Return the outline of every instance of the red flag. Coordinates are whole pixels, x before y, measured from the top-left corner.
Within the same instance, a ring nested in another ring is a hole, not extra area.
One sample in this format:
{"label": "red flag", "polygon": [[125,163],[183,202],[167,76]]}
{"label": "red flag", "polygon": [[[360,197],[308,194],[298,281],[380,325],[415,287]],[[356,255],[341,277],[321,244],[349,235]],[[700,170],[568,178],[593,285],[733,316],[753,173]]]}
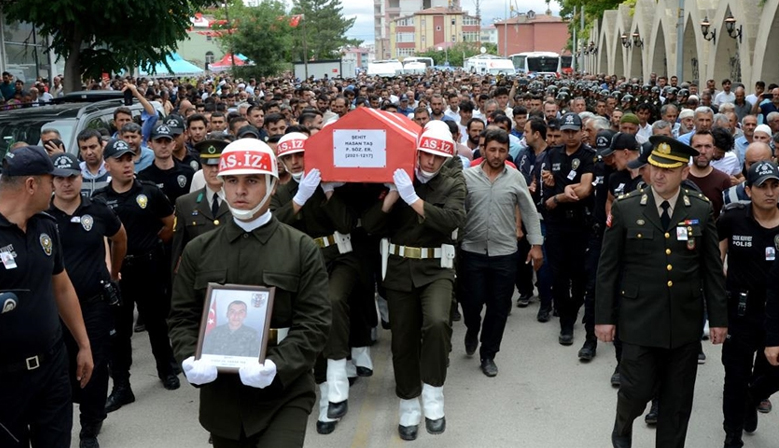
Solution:
{"label": "red flag", "polygon": [[291,16],[289,21],[289,25],[294,28],[298,26],[300,21],[301,20],[303,16],[301,15],[295,15]]}
{"label": "red flag", "polygon": [[212,329],[216,327],[216,301],[212,301],[207,320],[207,325],[205,331],[205,335],[208,335]]}

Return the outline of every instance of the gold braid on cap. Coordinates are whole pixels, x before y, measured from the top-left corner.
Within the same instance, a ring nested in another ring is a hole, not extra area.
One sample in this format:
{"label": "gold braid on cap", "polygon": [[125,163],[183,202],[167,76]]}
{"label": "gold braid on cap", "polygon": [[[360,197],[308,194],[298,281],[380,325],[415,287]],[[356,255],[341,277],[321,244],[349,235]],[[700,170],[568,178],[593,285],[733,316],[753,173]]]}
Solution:
{"label": "gold braid on cap", "polygon": [[650,154],[648,158],[649,163],[652,165],[662,168],[672,169],[684,166],[685,162],[663,163],[662,163],[658,161],[654,158],[653,157],[654,154]]}

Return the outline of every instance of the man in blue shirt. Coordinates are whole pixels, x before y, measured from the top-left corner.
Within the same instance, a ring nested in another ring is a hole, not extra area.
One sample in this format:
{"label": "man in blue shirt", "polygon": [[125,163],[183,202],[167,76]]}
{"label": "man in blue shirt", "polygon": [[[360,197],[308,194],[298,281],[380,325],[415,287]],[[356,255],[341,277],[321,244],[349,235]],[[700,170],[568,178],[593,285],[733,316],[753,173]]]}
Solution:
{"label": "man in blue shirt", "polygon": [[[761,94],[753,106],[751,113],[754,114],[760,114],[762,118],[762,123],[767,123],[767,117],[769,113],[779,111],[779,86],[766,93]],[[764,102],[764,100],[770,100],[770,102]]]}
{"label": "man in blue shirt", "polygon": [[692,137],[696,132],[705,131],[709,131],[712,126],[714,113],[712,109],[706,106],[702,106],[695,109],[694,118],[695,129],[692,131],[680,136],[677,140],[689,146]]}

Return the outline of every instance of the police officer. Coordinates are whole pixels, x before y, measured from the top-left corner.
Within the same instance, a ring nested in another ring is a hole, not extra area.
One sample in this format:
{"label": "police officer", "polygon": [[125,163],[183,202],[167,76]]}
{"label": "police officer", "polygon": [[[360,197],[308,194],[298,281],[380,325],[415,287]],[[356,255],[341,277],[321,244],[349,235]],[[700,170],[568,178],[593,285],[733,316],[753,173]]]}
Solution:
{"label": "police officer", "polygon": [[109,185],[95,192],[94,197],[102,198],[117,214],[125,227],[128,239],[127,254],[122,266],[120,287],[123,303],[115,310],[116,330],[114,337],[110,369],[113,380],[113,389],[106,403],[106,412],[112,412],[124,405],[136,401],[129,382],[132,353],[131,342],[134,304],[138,304],[139,313],[143,315],[156,363],[157,374],[166,389],[173,390],[180,386],[165,323],[170,301],[164,288],[169,278],[168,269],[162,248],[162,242],[171,240],[173,221],[173,208],[161,190],[153,184],[133,179],[132,151],[124,141],[112,140],[105,146],[104,157],[112,179]]}
{"label": "police officer", "polygon": [[[280,162],[294,180],[279,187],[271,200],[271,209],[279,221],[292,226],[312,237],[322,251],[329,275],[328,292],[332,308],[332,323],[329,337],[323,353],[322,364],[318,363],[315,374],[320,385],[320,412],[316,430],[323,435],[332,432],[338,419],[344,417],[348,409],[349,382],[347,374],[347,358],[350,354],[349,340],[350,318],[349,299],[359,278],[360,266],[359,259],[353,251],[350,236],[357,223],[357,216],[345,204],[340,187],[343,183],[321,183],[320,171],[315,168],[305,174],[304,154],[307,136],[297,131],[284,135],[279,141],[276,151]],[[324,410],[325,397],[328,404]]]}
{"label": "police officer", "polygon": [[151,131],[150,144],[155,156],[154,162],[148,167],[138,173],[138,179],[154,183],[167,197],[170,203],[174,204],[179,197],[189,193],[191,182],[195,172],[191,167],[180,162],[173,156],[174,142],[174,133],[166,124],[159,124]]}
{"label": "police officer", "polygon": [[194,171],[198,171],[201,167],[201,161],[199,157],[199,152],[195,144],[194,151],[190,152],[186,145],[185,123],[183,118],[179,115],[171,114],[161,121],[165,125],[170,129],[173,139],[174,147],[172,151],[173,157],[179,162],[190,167]]}
{"label": "police officer", "polygon": [[[255,139],[242,139],[229,144],[221,155],[219,176],[224,180],[225,201],[229,204],[233,218],[215,230],[199,237],[185,247],[174,282],[172,308],[169,320],[170,333],[177,359],[182,361],[186,376],[191,385],[200,386],[200,422],[205,429],[211,432],[215,448],[241,446],[302,447],[305,436],[307,420],[316,398],[312,369],[317,356],[325,346],[330,324],[330,305],[327,296],[327,274],[319,248],[308,236],[276,220],[269,211],[270,199],[278,179],[276,156],[267,145]],[[270,325],[273,329],[265,361],[246,364],[236,373],[217,372],[216,367],[202,359],[195,360],[200,323],[208,282],[266,286],[276,288]]]}
{"label": "police officer", "polygon": [[[117,215],[100,199],[91,200],[80,194],[82,178],[77,159],[73,155],[62,153],[51,158],[56,169],[66,171],[68,176],[54,176],[54,194],[48,212],[57,221],[65,263],[68,267],[70,277],[79,300],[93,355],[94,367],[91,381],[82,389],[76,386],[75,378],[71,379],[73,400],[79,403],[81,429],[80,436],[82,447],[97,446],[97,436],[106,416],[105,407],[109,379],[108,364],[110,349],[110,333],[114,329],[111,305],[119,306],[118,286],[119,275],[126,252],[127,235]],[[69,333],[65,333],[65,340],[73,367],[77,356],[77,347],[74,339]],[[111,241],[110,272],[106,265],[105,237]]]}
{"label": "police officer", "polygon": [[[725,207],[717,223],[722,259],[728,258],[728,270],[726,276],[726,286],[728,294],[728,337],[723,346],[722,361],[725,368],[725,379],[723,397],[725,448],[739,448],[743,446],[742,431],[753,433],[757,427],[757,405],[779,389],[779,368],[769,366],[763,351],[765,332],[764,328],[766,292],[769,281],[769,271],[779,249],[779,210],[776,205],[779,198],[779,171],[772,162],[764,161],[753,164],[748,172],[745,189],[751,200],[749,204],[736,202]],[[750,385],[753,376],[756,380]]]}
{"label": "police officer", "polygon": [[550,148],[545,161],[547,170],[543,175],[547,233],[546,239],[548,259],[552,271],[553,283],[552,289],[555,305],[559,314],[561,331],[558,340],[560,344],[568,346],[573,344],[574,325],[579,309],[583,303],[586,286],[586,272],[581,262],[585,257],[591,225],[591,198],[595,152],[587,145],[582,142],[581,130],[582,124],[580,117],[574,113],[566,113],[560,121],[563,141],[562,145]]}
{"label": "police officer", "polygon": [[223,198],[222,189],[222,180],[217,176],[219,159],[224,148],[229,142],[225,140],[212,139],[197,143],[195,147],[200,153],[203,176],[206,185],[199,190],[180,197],[175,202],[175,215],[171,253],[172,269],[174,273],[183,250],[187,243],[196,237],[216,228],[225,223],[229,215],[229,209]]}
{"label": "police officer", "polygon": [[584,344],[578,353],[578,359],[586,362],[592,360],[597,354],[597,339],[594,332],[594,318],[595,280],[597,272],[597,265],[600,255],[603,237],[607,219],[610,180],[614,175],[614,168],[613,157],[610,157],[613,139],[615,134],[612,130],[605,129],[597,132],[594,140],[597,153],[593,166],[594,186],[593,211],[592,215],[593,219],[588,241],[588,246],[586,254],[585,269],[587,276],[587,282],[584,299],[584,321],[586,336]]}
{"label": "police officer", "polygon": [[50,216],[40,213],[47,209],[52,192],[52,175],[62,176],[70,173],[55,169],[45,150],[37,146],[23,146],[6,155],[0,180],[0,314],[0,426],[0,447],[28,447],[31,441],[35,447],[69,447],[71,438],[72,412],[71,394],[67,353],[63,341],[60,317],[69,329],[78,347],[74,376],[82,389],[89,383],[93,368],[92,353],[77,297],[64,266],[63,257],[56,223]]}
{"label": "police officer", "polygon": [[655,148],[649,157],[652,186],[626,195],[614,202],[604,238],[596,285],[595,332],[602,342],[612,342],[618,322],[623,347],[620,368],[621,379],[612,444],[617,448],[631,447],[633,420],[641,414],[655,391],[659,391],[659,413],[656,441],[657,448],[683,447],[692,406],[705,298],[711,326],[711,339],[714,344],[722,343],[727,333],[727,313],[722,264],[717,246],[717,233],[709,201],[702,195],[680,187],[683,177],[688,173],[688,159],[698,153],[694,149],[669,137],[653,136],[650,140]]}
{"label": "police officer", "polygon": [[[457,175],[442,169],[446,161],[454,156],[454,145],[441,145],[422,134],[417,151],[417,161],[413,179],[403,170],[396,170],[390,190],[362,219],[367,232],[388,237],[382,244],[382,271],[386,271],[383,285],[386,290],[392,334],[392,346],[396,393],[400,399],[400,437],[405,440],[416,439],[423,408],[428,433],[441,434],[445,429],[443,386],[446,378],[447,359],[451,346],[450,310],[454,278],[453,262],[454,252],[452,232],[465,222],[464,202],[466,190],[461,170]],[[422,394],[423,407],[418,402]]]}

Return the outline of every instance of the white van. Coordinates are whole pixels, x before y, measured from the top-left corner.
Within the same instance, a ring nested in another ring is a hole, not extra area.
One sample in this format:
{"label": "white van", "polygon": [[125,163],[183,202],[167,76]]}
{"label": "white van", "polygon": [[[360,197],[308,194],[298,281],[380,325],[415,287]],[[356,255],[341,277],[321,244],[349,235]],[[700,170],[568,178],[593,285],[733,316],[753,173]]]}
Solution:
{"label": "white van", "polygon": [[396,59],[391,60],[380,60],[369,63],[367,73],[368,76],[393,77],[402,75],[404,72],[402,63]]}

